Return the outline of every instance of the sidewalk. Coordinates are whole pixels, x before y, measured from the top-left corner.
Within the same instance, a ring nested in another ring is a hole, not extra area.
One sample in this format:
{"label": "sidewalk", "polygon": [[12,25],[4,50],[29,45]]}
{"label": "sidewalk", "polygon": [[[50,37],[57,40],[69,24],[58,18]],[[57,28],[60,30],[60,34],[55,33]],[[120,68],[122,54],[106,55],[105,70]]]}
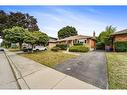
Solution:
{"label": "sidewalk", "polygon": [[50,68],[40,64],[36,62],[31,60],[15,54],[16,53],[14,53],[7,51],[6,52],[6,53],[10,60],[13,68],[14,68],[15,73],[17,77],[17,80],[19,84],[21,87],[21,89],[100,89],[94,86],[84,82],[72,77],[62,73]]}

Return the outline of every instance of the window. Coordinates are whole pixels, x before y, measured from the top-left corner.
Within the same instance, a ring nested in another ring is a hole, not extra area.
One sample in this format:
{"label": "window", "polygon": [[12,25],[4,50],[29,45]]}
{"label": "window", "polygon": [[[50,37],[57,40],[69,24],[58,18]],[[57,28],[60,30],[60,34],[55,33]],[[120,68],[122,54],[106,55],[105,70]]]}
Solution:
{"label": "window", "polygon": [[84,39],[81,39],[77,41],[80,43],[84,43]]}

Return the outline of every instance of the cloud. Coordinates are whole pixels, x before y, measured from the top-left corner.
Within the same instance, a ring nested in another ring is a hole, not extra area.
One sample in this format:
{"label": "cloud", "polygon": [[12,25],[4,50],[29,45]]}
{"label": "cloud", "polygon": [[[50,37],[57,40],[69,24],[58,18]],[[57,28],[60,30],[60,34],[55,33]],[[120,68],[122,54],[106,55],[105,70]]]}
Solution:
{"label": "cloud", "polygon": [[[57,33],[59,29],[68,25],[75,27],[78,31],[79,34],[92,36],[94,30],[95,30],[97,35],[105,28],[106,24],[107,23],[104,23],[98,20],[91,18],[92,17],[87,14],[85,16],[85,12],[84,14],[76,12],[71,10],[66,10],[61,8],[55,7],[57,8],[53,8],[51,13],[49,12],[34,12],[35,17],[37,17],[38,23],[39,26],[41,30],[45,32],[50,36],[57,37]],[[92,9],[90,9],[88,10],[88,7],[87,10],[93,12],[95,13],[96,11]],[[57,14],[54,14],[55,13]]]}

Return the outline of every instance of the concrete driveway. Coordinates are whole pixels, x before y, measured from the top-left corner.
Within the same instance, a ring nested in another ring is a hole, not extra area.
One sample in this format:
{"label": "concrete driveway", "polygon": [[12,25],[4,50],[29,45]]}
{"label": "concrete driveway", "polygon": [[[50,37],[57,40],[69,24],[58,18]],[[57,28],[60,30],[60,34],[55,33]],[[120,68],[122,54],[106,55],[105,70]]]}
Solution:
{"label": "concrete driveway", "polygon": [[67,61],[56,66],[55,69],[59,71],[74,77],[78,79],[91,84],[103,89],[106,89],[107,87],[107,72],[106,59],[105,54],[106,53],[102,52],[95,51],[93,52],[86,53],[81,55],[76,58],[68,60]]}

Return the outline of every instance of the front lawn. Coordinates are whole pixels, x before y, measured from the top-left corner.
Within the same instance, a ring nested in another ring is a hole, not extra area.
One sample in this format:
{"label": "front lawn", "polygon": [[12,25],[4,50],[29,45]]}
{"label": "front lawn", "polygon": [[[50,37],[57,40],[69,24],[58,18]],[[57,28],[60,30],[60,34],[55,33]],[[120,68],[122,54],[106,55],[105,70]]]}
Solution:
{"label": "front lawn", "polygon": [[75,57],[75,55],[63,53],[62,51],[56,52],[54,52],[49,50],[47,51],[38,52],[34,53],[26,54],[21,54],[21,56],[23,56],[33,60],[40,63],[49,67],[53,67],[52,68],[58,64],[59,63],[65,62],[64,61],[69,59]]}
{"label": "front lawn", "polygon": [[108,62],[108,70],[109,84],[109,88],[112,89],[127,89],[127,53],[123,52],[125,53],[117,53],[113,52],[115,53],[106,53]]}

